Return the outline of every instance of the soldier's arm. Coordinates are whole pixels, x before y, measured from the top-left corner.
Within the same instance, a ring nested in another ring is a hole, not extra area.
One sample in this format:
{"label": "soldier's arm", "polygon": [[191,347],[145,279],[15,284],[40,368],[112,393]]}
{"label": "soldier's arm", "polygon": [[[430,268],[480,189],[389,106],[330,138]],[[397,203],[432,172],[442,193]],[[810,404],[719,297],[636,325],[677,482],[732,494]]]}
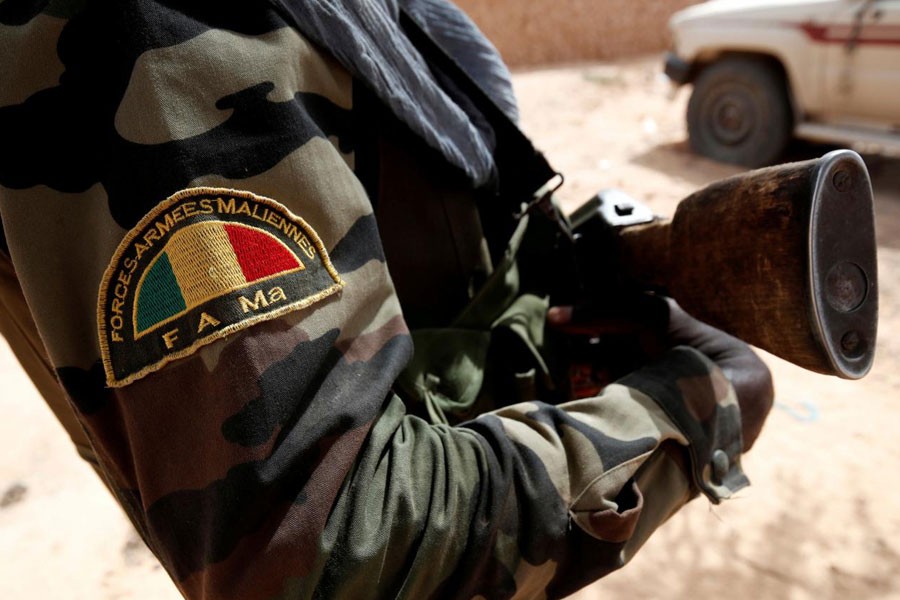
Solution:
{"label": "soldier's arm", "polygon": [[[390,388],[409,357],[411,345],[384,260],[368,197],[353,172],[350,77],[271,12],[253,6],[225,4],[190,16],[161,3],[85,9],[72,16],[55,4],[42,15],[6,2],[0,10],[3,71],[11,74],[0,98],[0,127],[7,139],[0,152],[0,213],[12,262],[53,369],[92,445],[108,484],[183,593],[190,598],[242,598],[399,596],[503,596],[547,587],[556,596],[618,567],[659,523],[699,490],[716,501],[741,486],[739,416],[731,388],[718,370],[697,352],[680,348],[596,398],[562,406],[516,405],[453,429],[408,417]],[[41,57],[37,64],[12,57]]]}
{"label": "soldier's arm", "polygon": [[564,596],[623,565],[659,525],[701,489],[715,503],[746,484],[738,463],[740,435],[731,428],[739,421],[729,384],[715,367],[692,349],[680,348],[665,356],[660,362],[606,389],[600,397],[554,406],[537,403],[517,404],[455,428],[428,425],[417,418],[404,417],[402,404],[392,400],[375,424],[342,490],[324,534],[322,572],[328,587],[355,598],[372,589],[389,596],[401,591],[407,597],[509,597],[517,591],[527,598],[546,589],[549,598]]}

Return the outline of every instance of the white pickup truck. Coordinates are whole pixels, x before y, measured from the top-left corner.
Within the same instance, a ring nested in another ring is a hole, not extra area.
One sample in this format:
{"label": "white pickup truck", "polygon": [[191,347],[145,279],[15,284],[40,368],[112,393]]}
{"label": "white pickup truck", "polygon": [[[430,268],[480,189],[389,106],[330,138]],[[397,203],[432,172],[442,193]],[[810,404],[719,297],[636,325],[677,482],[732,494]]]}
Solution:
{"label": "white pickup truck", "polygon": [[675,48],[666,57],[665,72],[676,85],[694,84],[686,113],[691,147],[697,153],[719,160],[755,167],[776,162],[791,137],[900,151],[900,0],[711,0],[676,13],[669,22]]}

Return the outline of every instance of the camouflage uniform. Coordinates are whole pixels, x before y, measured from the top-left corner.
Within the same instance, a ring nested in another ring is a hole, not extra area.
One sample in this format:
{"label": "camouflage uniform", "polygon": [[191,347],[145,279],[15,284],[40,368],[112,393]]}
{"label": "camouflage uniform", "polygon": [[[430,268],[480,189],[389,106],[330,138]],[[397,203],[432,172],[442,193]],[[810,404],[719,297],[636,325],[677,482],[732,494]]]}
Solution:
{"label": "camouflage uniform", "polygon": [[[488,317],[458,316],[474,295],[494,286],[515,288],[515,264],[485,250],[474,207],[484,168],[454,161],[453,153],[378,97],[357,60],[310,43],[282,2],[198,2],[176,9],[171,2],[6,2],[0,3],[0,214],[3,222],[1,329],[86,458],[90,459],[181,591],[188,598],[535,597],[565,595],[624,564],[655,528],[699,491],[716,503],[747,483],[739,468],[740,426],[734,391],[718,369],[694,349],[680,348],[605,389],[599,397],[552,406],[525,394],[493,402],[495,410],[477,416],[481,400],[447,407],[467,391],[466,361],[434,330],[453,322],[458,336],[488,342],[476,321],[521,332],[518,315],[546,310],[545,300],[516,295]],[[448,377],[408,369],[413,349],[410,325],[419,343],[442,355]],[[412,415],[398,395],[400,378],[429,398],[429,414],[437,423]],[[276,249],[274,258],[260,259],[259,244]]]}

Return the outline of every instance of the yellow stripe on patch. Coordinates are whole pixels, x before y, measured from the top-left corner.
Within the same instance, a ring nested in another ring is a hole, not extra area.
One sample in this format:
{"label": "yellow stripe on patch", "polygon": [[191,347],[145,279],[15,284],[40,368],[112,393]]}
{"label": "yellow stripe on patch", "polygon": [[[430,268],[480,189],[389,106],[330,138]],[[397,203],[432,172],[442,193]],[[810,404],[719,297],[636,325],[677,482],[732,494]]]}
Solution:
{"label": "yellow stripe on patch", "polygon": [[174,273],[188,308],[195,306],[207,300],[245,286],[247,282],[241,269],[227,234],[222,226],[221,222],[207,222],[193,225],[175,233],[166,247]]}

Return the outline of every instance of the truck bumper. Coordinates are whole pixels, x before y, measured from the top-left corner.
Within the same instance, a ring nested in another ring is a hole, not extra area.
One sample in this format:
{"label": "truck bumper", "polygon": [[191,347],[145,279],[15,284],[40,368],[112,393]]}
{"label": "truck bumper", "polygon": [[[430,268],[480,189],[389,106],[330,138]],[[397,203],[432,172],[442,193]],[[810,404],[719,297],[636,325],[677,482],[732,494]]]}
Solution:
{"label": "truck bumper", "polygon": [[664,64],[664,72],[676,85],[682,85],[689,82],[692,70],[690,64],[680,58],[674,53],[670,51],[666,53]]}

